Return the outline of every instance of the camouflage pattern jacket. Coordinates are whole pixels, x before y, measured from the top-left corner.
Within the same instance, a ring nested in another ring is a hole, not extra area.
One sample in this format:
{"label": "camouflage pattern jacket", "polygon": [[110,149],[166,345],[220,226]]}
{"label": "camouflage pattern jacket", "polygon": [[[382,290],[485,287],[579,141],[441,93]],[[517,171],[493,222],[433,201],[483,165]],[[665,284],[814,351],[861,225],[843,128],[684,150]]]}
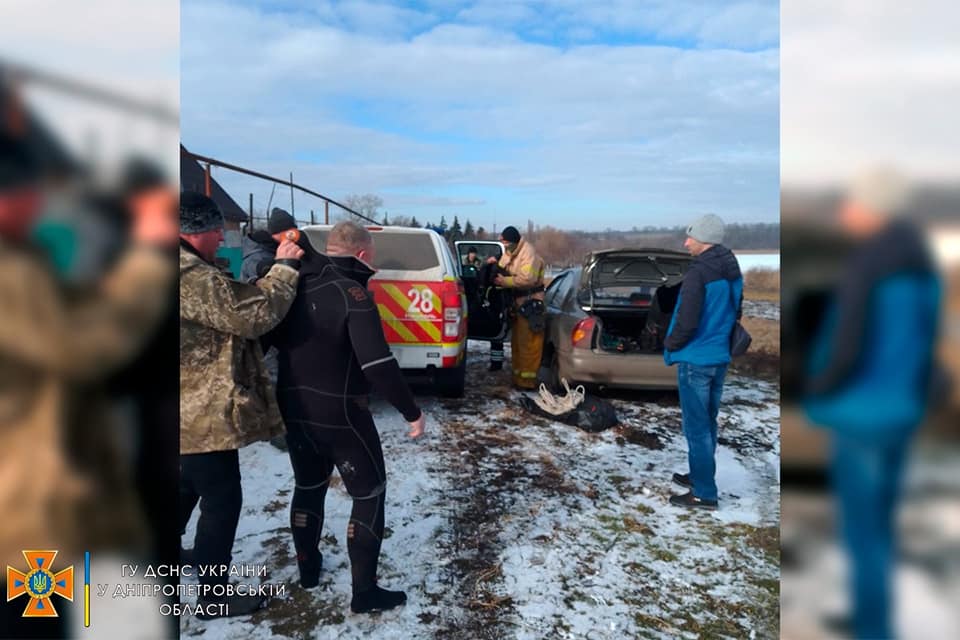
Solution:
{"label": "camouflage pattern jacket", "polygon": [[277,264],[254,285],[235,280],[204,260],[190,248],[181,245],[180,257],[180,454],[191,454],[235,449],[285,433],[258,339],[278,324],[289,310],[296,293],[298,272],[289,266]]}
{"label": "camouflage pattern jacket", "polygon": [[[97,388],[107,375],[132,359],[154,330],[169,301],[154,292],[168,287],[175,275],[172,257],[152,248],[132,247],[95,289],[69,299],[54,277],[51,265],[36,250],[6,245],[0,238],[0,514],[0,564],[23,568],[22,549],[58,549],[66,558],[91,546],[91,522],[109,519],[114,532],[136,528],[135,503],[120,452],[106,416],[97,412]],[[77,392],[83,390],[83,421],[75,416]],[[83,451],[72,449],[72,443],[81,443]],[[99,544],[115,544],[116,536],[111,543],[99,538]]]}
{"label": "camouflage pattern jacket", "polygon": [[[544,280],[545,263],[536,253],[534,247],[522,238],[513,254],[504,253],[499,262],[500,267],[507,271],[510,275],[505,278],[504,288],[510,289],[517,292],[542,287]],[[519,306],[528,299],[544,300],[544,291],[540,291],[527,295],[516,295],[515,304]]]}

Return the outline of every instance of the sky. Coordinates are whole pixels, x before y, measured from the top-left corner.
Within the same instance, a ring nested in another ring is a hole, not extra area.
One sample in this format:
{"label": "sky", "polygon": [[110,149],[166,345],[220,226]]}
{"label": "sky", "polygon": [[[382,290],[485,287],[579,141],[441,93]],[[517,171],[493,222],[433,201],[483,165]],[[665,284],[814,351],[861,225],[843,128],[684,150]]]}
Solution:
{"label": "sky", "polygon": [[[422,222],[458,217],[488,229],[533,224],[591,230],[680,225],[703,213],[714,212],[731,222],[776,222],[779,208],[779,2],[577,1],[439,1],[398,2],[299,0],[184,0],[181,6],[181,138],[189,150],[266,173],[286,177],[337,199],[350,194],[374,193],[383,198],[388,215],[414,215]],[[252,191],[257,209],[266,207],[272,188],[265,183],[215,169],[215,176],[244,207]],[[297,216],[321,204],[298,195]],[[272,205],[290,206],[289,190],[277,189]]]}
{"label": "sky", "polygon": [[[81,2],[63,2],[59,0],[3,0],[3,19],[0,23],[0,59],[24,65],[124,96],[153,104],[175,112],[179,102],[179,0],[157,0],[141,3],[131,3],[125,0],[85,0]],[[145,155],[163,163],[173,178],[179,172],[178,133],[176,123],[160,123],[36,85],[27,84],[24,88],[27,101],[78,157],[95,158],[104,170],[114,168],[129,154]]]}
{"label": "sky", "polygon": [[960,5],[953,0],[917,0],[909,3],[877,2],[873,0],[784,0],[782,7],[782,145],[781,168],[784,188],[840,185],[862,171],[879,164],[890,165],[916,181],[960,184],[960,128],[956,124],[957,106],[960,102],[960,39],[956,36]]}

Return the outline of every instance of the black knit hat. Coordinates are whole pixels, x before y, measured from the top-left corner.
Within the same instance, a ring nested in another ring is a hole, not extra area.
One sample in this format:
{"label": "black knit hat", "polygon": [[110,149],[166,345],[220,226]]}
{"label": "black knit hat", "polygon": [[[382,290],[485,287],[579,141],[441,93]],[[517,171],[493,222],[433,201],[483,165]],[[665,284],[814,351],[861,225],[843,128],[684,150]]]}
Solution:
{"label": "black knit hat", "polygon": [[27,185],[36,184],[40,177],[40,167],[34,155],[26,144],[20,139],[0,132],[0,191],[6,191]]}
{"label": "black knit hat", "polygon": [[164,171],[158,164],[147,158],[139,156],[129,157],[124,165],[120,185],[121,194],[127,197],[168,185],[168,180]]}
{"label": "black knit hat", "polygon": [[509,226],[504,228],[501,234],[501,237],[508,242],[514,243],[518,243],[522,237],[519,232],[514,226]]}
{"label": "black knit hat", "polygon": [[224,219],[219,207],[213,200],[202,194],[192,191],[183,191],[180,198],[180,232],[186,234],[198,234],[224,227]]}
{"label": "black knit hat", "polygon": [[280,208],[273,208],[269,218],[267,227],[270,234],[272,235],[296,228],[296,222],[292,215],[286,211]]}

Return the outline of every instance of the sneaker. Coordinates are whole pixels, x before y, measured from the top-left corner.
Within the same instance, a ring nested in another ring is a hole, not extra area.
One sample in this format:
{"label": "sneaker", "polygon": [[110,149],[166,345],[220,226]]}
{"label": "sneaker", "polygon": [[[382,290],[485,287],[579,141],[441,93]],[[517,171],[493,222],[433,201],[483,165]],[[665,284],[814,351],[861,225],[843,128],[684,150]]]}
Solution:
{"label": "sneaker", "polygon": [[219,598],[199,598],[196,603],[199,610],[196,614],[198,618],[205,620],[227,617],[233,617],[251,614],[266,606],[268,600],[267,596],[253,595],[241,595],[235,594]]}
{"label": "sneaker", "polygon": [[404,604],[406,601],[406,594],[402,591],[391,591],[383,589],[375,585],[372,589],[362,592],[354,594],[350,604],[351,610],[355,613],[369,613],[388,610]]}
{"label": "sneaker", "polygon": [[675,495],[670,497],[669,502],[674,505],[695,508],[701,508],[705,509],[716,510],[718,506],[718,501],[714,500],[703,500],[693,495],[692,491],[682,495]]}
{"label": "sneaker", "polygon": [[692,488],[693,486],[690,480],[689,474],[673,473],[672,478],[673,482],[681,486],[693,489]]}

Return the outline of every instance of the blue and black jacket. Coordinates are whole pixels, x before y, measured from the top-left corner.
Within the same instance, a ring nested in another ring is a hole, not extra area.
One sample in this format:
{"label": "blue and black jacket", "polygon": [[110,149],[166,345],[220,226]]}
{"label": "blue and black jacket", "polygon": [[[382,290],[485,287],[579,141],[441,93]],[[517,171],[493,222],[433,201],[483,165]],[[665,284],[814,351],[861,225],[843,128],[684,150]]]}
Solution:
{"label": "blue and black jacket", "polygon": [[807,370],[804,406],[811,421],[850,435],[869,434],[872,439],[907,432],[919,424],[926,410],[931,371],[933,367],[942,285],[920,230],[906,222],[894,222],[858,249],[846,268],[811,347]]}
{"label": "blue and black jacket", "polygon": [[730,362],[730,339],[735,321],[739,319],[743,292],[743,280],[739,265],[733,253],[723,245],[714,245],[695,258],[685,275],[664,343],[664,360],[669,365],[682,362],[702,366],[715,366]]}

